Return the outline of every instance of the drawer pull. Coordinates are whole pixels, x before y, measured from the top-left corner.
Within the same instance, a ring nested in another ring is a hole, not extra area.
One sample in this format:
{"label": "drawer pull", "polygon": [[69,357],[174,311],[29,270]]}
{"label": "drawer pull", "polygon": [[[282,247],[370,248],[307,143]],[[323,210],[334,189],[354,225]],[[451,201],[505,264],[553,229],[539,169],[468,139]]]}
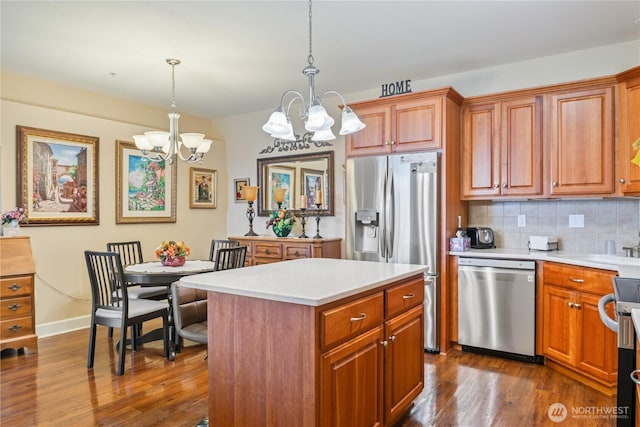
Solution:
{"label": "drawer pull", "polygon": [[21,325],[14,325],[10,327],[9,326],[9,330],[13,332],[15,332],[19,331],[22,327]]}
{"label": "drawer pull", "polygon": [[409,293],[411,294],[405,295],[404,294],[402,298],[406,300],[407,299],[411,299],[415,297],[415,294],[413,293]]}
{"label": "drawer pull", "polygon": [[270,254],[270,250],[268,249],[266,249],[265,252],[265,254],[269,255]]}
{"label": "drawer pull", "polygon": [[639,373],[640,375],[640,370],[635,370],[630,373],[630,377],[633,382],[638,385],[640,385],[640,380],[638,377]]}
{"label": "drawer pull", "polygon": [[570,302],[567,303],[569,308],[574,308],[574,303]]}
{"label": "drawer pull", "polygon": [[352,322],[361,321],[365,319],[366,318],[366,314],[365,313],[361,313],[359,317],[351,317],[350,320]]}
{"label": "drawer pull", "polygon": [[13,284],[8,286],[9,289],[13,291],[15,291],[19,290],[22,286],[22,285],[15,283]]}
{"label": "drawer pull", "polygon": [[572,282],[579,283],[584,283],[584,279],[569,278],[568,280]]}
{"label": "drawer pull", "polygon": [[300,256],[298,251],[297,251],[293,254],[297,257],[299,257]]}
{"label": "drawer pull", "polygon": [[9,306],[8,305],[8,309],[12,311],[16,311],[20,309],[22,307],[21,304],[15,304],[15,303]]}

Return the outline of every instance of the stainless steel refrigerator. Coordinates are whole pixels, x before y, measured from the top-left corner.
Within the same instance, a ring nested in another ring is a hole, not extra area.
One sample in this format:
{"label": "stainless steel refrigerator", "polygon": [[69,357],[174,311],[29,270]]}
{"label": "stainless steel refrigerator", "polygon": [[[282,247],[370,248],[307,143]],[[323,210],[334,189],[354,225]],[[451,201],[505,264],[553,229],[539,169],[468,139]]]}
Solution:
{"label": "stainless steel refrigerator", "polygon": [[415,264],[427,266],[425,274],[425,350],[439,352],[439,297],[440,285],[438,260],[439,246],[439,156],[436,152],[410,154],[352,158],[347,160],[346,175],[347,228],[346,239],[346,254],[349,259],[368,261]]}

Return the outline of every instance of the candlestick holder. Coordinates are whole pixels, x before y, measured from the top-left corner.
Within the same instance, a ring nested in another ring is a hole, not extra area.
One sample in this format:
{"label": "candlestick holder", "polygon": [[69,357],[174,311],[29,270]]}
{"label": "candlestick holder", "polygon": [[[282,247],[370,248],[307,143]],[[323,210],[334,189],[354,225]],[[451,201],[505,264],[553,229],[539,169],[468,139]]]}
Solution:
{"label": "candlestick holder", "polygon": [[278,210],[281,210],[282,208],[282,203],[284,202],[276,202],[278,206]]}
{"label": "candlestick holder", "polygon": [[255,212],[253,208],[253,202],[249,200],[248,204],[249,206],[247,210],[246,215],[249,221],[249,232],[244,235],[246,236],[257,236],[258,234],[253,231],[253,221],[255,217]]}
{"label": "candlestick holder", "polygon": [[306,219],[305,214],[306,208],[300,208],[301,214],[301,218],[300,220],[302,228],[302,232],[299,238],[307,238],[310,237],[306,235],[305,230]]}
{"label": "candlestick holder", "polygon": [[320,216],[320,207],[323,206],[319,203],[316,203],[316,209],[317,207],[316,216],[316,228],[317,226],[316,235],[312,238],[317,239],[318,239],[322,238],[322,237],[319,232],[319,226],[321,217]]}

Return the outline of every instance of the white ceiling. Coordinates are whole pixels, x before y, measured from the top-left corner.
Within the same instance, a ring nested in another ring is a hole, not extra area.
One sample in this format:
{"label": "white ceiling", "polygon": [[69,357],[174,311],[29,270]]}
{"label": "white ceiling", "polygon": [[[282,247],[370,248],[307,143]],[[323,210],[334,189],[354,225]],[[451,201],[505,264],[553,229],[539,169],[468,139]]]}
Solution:
{"label": "white ceiling", "polygon": [[[14,1],[1,0],[0,5],[1,67],[5,70],[158,106],[169,106],[171,95],[171,70],[165,58],[179,58],[183,63],[176,67],[176,96],[178,111],[213,118],[275,108],[284,89],[296,89],[306,93],[306,78],[300,72],[307,65],[308,43],[308,5],[306,1]],[[317,0],[313,2],[313,54],[320,73],[316,78],[316,92],[333,89],[345,94],[377,88],[381,83],[410,79],[414,81],[512,62],[640,39],[640,0],[627,1],[341,1]]]}

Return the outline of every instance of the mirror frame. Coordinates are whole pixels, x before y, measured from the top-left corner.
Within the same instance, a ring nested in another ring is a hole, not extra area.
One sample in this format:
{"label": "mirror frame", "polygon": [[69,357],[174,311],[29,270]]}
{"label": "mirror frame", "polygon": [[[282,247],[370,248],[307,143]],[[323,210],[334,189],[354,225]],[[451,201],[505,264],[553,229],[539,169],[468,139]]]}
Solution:
{"label": "mirror frame", "polygon": [[[318,214],[322,216],[334,216],[334,151],[320,152],[307,154],[262,158],[257,159],[257,180],[259,188],[256,201],[257,205],[258,216],[268,216],[271,210],[265,209],[266,185],[265,181],[267,177],[266,171],[268,166],[283,163],[298,162],[323,160],[327,160],[327,184],[328,188],[324,197],[326,206],[318,212],[313,208],[309,207],[306,211],[310,216],[312,211],[314,216]],[[289,209],[297,215],[301,213],[300,209]]]}

